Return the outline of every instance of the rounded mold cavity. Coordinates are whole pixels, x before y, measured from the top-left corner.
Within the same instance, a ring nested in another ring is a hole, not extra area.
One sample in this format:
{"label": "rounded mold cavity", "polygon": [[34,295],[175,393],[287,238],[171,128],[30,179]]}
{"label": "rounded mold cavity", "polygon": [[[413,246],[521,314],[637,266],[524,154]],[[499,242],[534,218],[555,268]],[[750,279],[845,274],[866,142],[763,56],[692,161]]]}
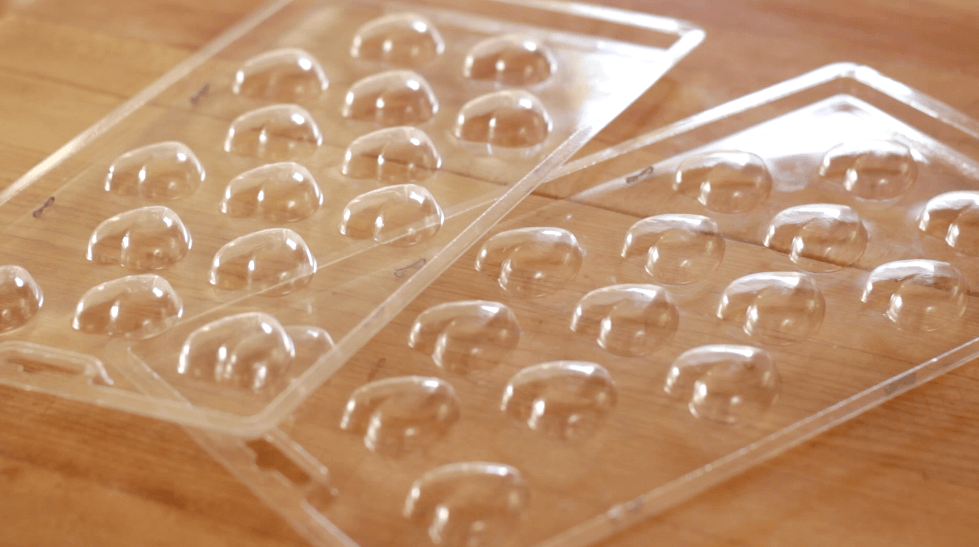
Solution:
{"label": "rounded mold cavity", "polygon": [[186,145],[179,142],[172,141],[153,144],[136,149],[119,156],[109,168],[104,187],[107,192],[123,195],[134,195],[156,201],[172,200],[193,194],[205,179],[205,170],[193,151]]}
{"label": "rounded mold cavity", "polygon": [[598,364],[581,361],[555,361],[525,368],[513,376],[507,384],[500,407],[511,419],[525,424],[532,430],[550,438],[573,441],[589,438],[597,432],[617,402],[617,393],[609,372]]}
{"label": "rounded mold cavity", "polygon": [[487,301],[461,301],[441,304],[428,309],[421,313],[414,322],[409,337],[409,347],[430,355],[437,366],[451,372],[464,374],[474,371],[491,369],[506,359],[519,342],[521,332],[516,316],[512,310],[502,303]]}
{"label": "rounded mold cavity", "polygon": [[209,283],[223,290],[245,290],[249,292],[260,292],[268,296],[280,296],[308,286],[316,269],[316,261],[304,240],[294,231],[283,228],[272,228],[242,236],[226,244],[215,254],[209,274]]}
{"label": "rounded mold cavity", "polygon": [[478,43],[469,52],[465,60],[464,71],[465,77],[477,80],[486,80],[512,86],[528,86],[543,82],[555,72],[555,61],[549,49],[531,37],[511,34],[489,38]]}
{"label": "rounded mold cavity", "polygon": [[270,223],[280,223],[300,221],[311,217],[319,208],[323,201],[323,196],[319,187],[311,173],[303,166],[294,162],[281,162],[261,166],[242,173],[231,180],[226,189],[220,207],[221,211],[233,218],[259,218]]}
{"label": "rounded mold cavity", "polygon": [[744,276],[732,282],[723,292],[717,311],[717,318],[738,323],[746,334],[764,343],[779,345],[801,341],[812,335],[820,326],[825,313],[825,300],[817,285],[808,275],[795,272],[764,272]]}
{"label": "rounded mold cavity", "polygon": [[428,240],[436,234],[444,222],[443,212],[430,192],[423,187],[413,184],[405,184],[382,188],[363,194],[350,201],[344,210],[340,227],[340,233],[355,239],[371,239],[378,243],[399,246],[409,246]]}
{"label": "rounded mold cavity", "polygon": [[132,339],[144,339],[169,329],[183,313],[183,304],[177,293],[164,278],[153,274],[143,274],[124,277],[103,283],[87,291],[78,302],[72,324],[73,328],[82,332],[112,336],[121,336]]}
{"label": "rounded mold cavity", "polygon": [[14,265],[2,265],[0,269],[0,334],[15,330],[23,326],[33,318],[40,309],[43,303],[43,294],[40,287],[25,268]]}
{"label": "rounded mold cavity", "polygon": [[345,118],[357,121],[372,122],[382,126],[416,125],[425,123],[434,117],[438,110],[438,101],[430,85],[422,76],[411,70],[394,70],[368,76],[353,84],[346,94],[342,114]]}
{"label": "rounded mold cavity", "polygon": [[460,403],[452,386],[443,380],[431,377],[411,376],[393,378],[372,382],[360,387],[349,398],[340,425],[343,430],[363,436],[365,446],[373,452],[396,455],[417,450],[435,443],[446,435],[460,415]]}
{"label": "rounded mold cavity", "polygon": [[886,200],[898,197],[910,188],[917,176],[917,164],[909,147],[899,142],[886,140],[869,140],[843,143],[832,148],[824,155],[818,174],[825,178],[841,182],[846,191],[860,198],[870,200]]}
{"label": "rounded mold cavity", "polygon": [[119,214],[104,221],[96,228],[90,238],[86,255],[87,259],[100,264],[117,264],[132,270],[154,270],[163,269],[175,264],[184,258],[192,245],[191,235],[181,219],[175,212],[164,206],[149,206]]}
{"label": "rounded mold cavity", "polygon": [[454,134],[460,140],[469,143],[487,146],[487,153],[493,153],[500,149],[533,149],[545,141],[552,127],[552,121],[542,102],[535,96],[523,90],[503,90],[480,96],[468,102],[460,109],[455,123]]}
{"label": "rounded mold cavity", "polygon": [[815,272],[830,272],[855,264],[864,253],[868,240],[868,234],[858,213],[850,207],[836,204],[807,204],[786,209],[777,214],[770,224],[764,240],[764,245],[776,251],[788,254],[790,259],[804,270]]}
{"label": "rounded mold cavity", "polygon": [[517,469],[505,464],[482,462],[463,462],[450,464],[428,471],[412,484],[402,513],[418,527],[426,530],[433,544],[445,547],[498,547],[513,537],[526,513],[529,502],[529,487]]}
{"label": "rounded mold cavity", "polygon": [[229,128],[224,144],[224,150],[234,155],[253,157],[266,161],[280,161],[297,159],[312,154],[322,143],[322,133],[310,113],[300,106],[293,104],[276,104],[252,110],[241,115],[233,121]]}
{"label": "rounded mold cavity", "polygon": [[668,373],[664,388],[671,396],[688,400],[688,410],[696,417],[729,424],[750,422],[757,419],[773,405],[781,392],[781,380],[772,358],[767,351],[751,346],[735,345],[705,345],[688,350],[675,359]]}
{"label": "rounded mold cavity", "polygon": [[953,266],[944,262],[920,259],[890,262],[875,268],[869,275],[860,299],[872,309],[881,312],[901,329],[913,332],[927,332],[941,330],[955,324],[966,311],[968,304],[968,286],[961,273]]}
{"label": "rounded mold cavity", "polygon": [[475,270],[497,277],[501,288],[522,296],[541,296],[560,290],[574,279],[581,267],[583,260],[583,251],[574,234],[562,228],[550,227],[529,227],[500,232],[487,240],[477,254]]}
{"label": "rounded mold cavity", "polygon": [[651,354],[674,336],[679,324],[679,310],[666,290],[656,285],[646,284],[623,284],[605,287],[589,292],[578,303],[573,313],[570,327],[572,331],[591,337],[605,350],[616,355],[629,356],[638,356]]}
{"label": "rounded mold cavity", "polygon": [[319,62],[307,51],[297,48],[283,48],[269,51],[258,55],[246,61],[236,73],[232,89],[233,93],[247,97],[287,103],[301,102],[314,100],[327,90],[328,80]]}
{"label": "rounded mold cavity", "polygon": [[426,133],[419,129],[408,126],[381,129],[360,137],[353,141],[346,151],[341,173],[352,178],[374,179],[384,184],[404,184],[422,181],[434,175],[441,165],[441,159],[434,145]]}
{"label": "rounded mold cavity", "polygon": [[381,62],[404,67],[419,67],[431,62],[443,53],[445,46],[443,39],[435,26],[425,17],[411,13],[397,13],[383,16],[368,22],[358,29],[351,45],[350,54],[353,58]]}
{"label": "rounded mold cavity", "polygon": [[705,216],[686,214],[663,214],[637,221],[627,232],[621,253],[622,258],[646,257],[645,270],[656,282],[672,285],[689,284],[706,278],[721,262],[725,249],[725,240],[714,221]]}
{"label": "rounded mold cavity", "polygon": [[918,228],[927,235],[943,240],[953,249],[963,254],[974,257],[979,257],[979,191],[954,191],[941,194],[928,201],[919,219]]}
{"label": "rounded mold cavity", "polygon": [[177,372],[184,377],[199,381],[207,381],[235,389],[261,394],[270,394],[298,364],[309,365],[333,347],[332,339],[322,328],[308,326],[283,327],[273,316],[259,312],[246,312],[212,321],[192,332],[182,345]]}
{"label": "rounded mold cavity", "polygon": [[673,186],[674,190],[688,197],[695,199],[709,210],[725,214],[746,212],[757,207],[767,199],[772,189],[772,180],[769,170],[762,158],[752,153],[737,151],[722,151],[696,155],[685,159],[676,170]]}

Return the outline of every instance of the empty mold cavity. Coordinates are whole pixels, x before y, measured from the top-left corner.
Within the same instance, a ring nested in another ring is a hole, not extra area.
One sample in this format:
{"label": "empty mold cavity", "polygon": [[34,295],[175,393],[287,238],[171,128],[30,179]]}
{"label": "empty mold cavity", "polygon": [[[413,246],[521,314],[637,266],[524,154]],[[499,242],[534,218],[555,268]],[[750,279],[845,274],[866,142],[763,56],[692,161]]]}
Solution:
{"label": "empty mold cavity", "polygon": [[396,455],[428,446],[445,436],[460,416],[460,403],[452,386],[441,379],[431,377],[409,376],[375,381],[358,388],[349,398],[340,425],[341,429],[362,436],[366,447],[374,452]]}
{"label": "empty mold cavity", "polygon": [[824,155],[819,171],[819,175],[842,185],[846,191],[860,198],[871,200],[884,200],[896,198],[910,188],[917,176],[917,165],[910,148],[900,142],[885,140],[869,140],[843,143],[832,148]]}
{"label": "empty mold cavity", "polygon": [[417,125],[432,119],[438,110],[438,101],[430,85],[422,76],[410,70],[392,70],[365,77],[352,85],[346,95],[342,113],[345,118],[357,121],[372,122],[382,126]]}
{"label": "empty mold cavity", "polygon": [[144,198],[159,201],[171,200],[193,194],[205,178],[205,170],[196,156],[186,144],[172,141],[156,143],[133,150],[118,157],[109,168],[104,187],[106,191],[122,195],[137,195]]}
{"label": "empty mold cavity", "polygon": [[236,218],[254,217],[273,223],[293,222],[307,219],[317,211],[323,202],[323,196],[317,183],[310,172],[300,164],[293,162],[279,162],[258,167],[242,173],[231,180],[226,189],[220,207],[222,212]]}
{"label": "empty mold cavity", "polygon": [[492,37],[480,42],[470,50],[465,60],[464,75],[475,80],[490,80],[504,85],[525,86],[536,84],[547,80],[555,70],[554,57],[546,47],[531,37],[516,35],[504,35],[505,36]]}
{"label": "empty mold cavity", "polygon": [[778,213],[769,225],[763,244],[776,251],[788,254],[789,258],[801,268],[808,271],[819,272],[833,271],[855,264],[863,254],[867,246],[868,234],[858,213],[849,206],[835,204],[808,204],[789,208]]}
{"label": "empty mold cavity", "polygon": [[356,239],[371,239],[377,243],[401,246],[413,245],[429,239],[437,233],[444,221],[443,212],[430,192],[422,187],[412,183],[381,188],[361,195],[350,201],[344,210],[340,227],[340,233]]}
{"label": "empty mold cavity", "polygon": [[622,258],[645,257],[645,271],[657,282],[672,285],[681,285],[699,281],[707,277],[721,262],[725,249],[725,241],[714,221],[705,216],[685,214],[664,214],[637,221],[627,232],[621,253]]}
{"label": "empty mold cavity", "polygon": [[182,316],[183,306],[181,299],[169,283],[162,277],[152,274],[143,274],[124,277],[101,284],[87,291],[78,302],[72,324],[73,328],[82,332],[112,336],[122,336],[133,339],[143,339],[159,333],[171,327]]}
{"label": "empty mold cavity", "polygon": [[90,237],[86,255],[87,259],[102,264],[117,264],[132,270],[156,270],[166,268],[175,264],[184,258],[192,245],[191,235],[181,219],[175,212],[164,206],[148,206],[138,209],[128,211],[105,220],[96,228]]}
{"label": "empty mold cavity", "polygon": [[270,296],[283,295],[308,285],[316,269],[316,261],[304,240],[294,231],[283,228],[271,228],[240,237],[223,246],[215,255],[209,274],[209,283],[224,290],[245,290],[249,292],[261,292]]}
{"label": "empty mold cavity", "polygon": [[445,547],[494,547],[502,545],[514,535],[526,513],[529,500],[529,486],[516,468],[505,464],[482,462],[461,462],[450,464],[428,471],[413,483],[404,506],[404,516],[426,531],[433,544]]}
{"label": "empty mold cavity", "polygon": [[246,61],[236,73],[232,89],[235,94],[278,102],[291,103],[315,100],[328,88],[328,80],[319,62],[307,51],[297,48],[283,48],[262,53]]}
{"label": "empty mold cavity", "polygon": [[373,179],[385,184],[405,184],[424,180],[432,176],[441,165],[441,159],[434,145],[426,133],[419,129],[408,126],[380,129],[358,138],[351,143],[346,151],[341,173],[352,178]]}
{"label": "empty mold cavity", "polygon": [[610,374],[605,368],[595,363],[580,361],[555,361],[525,368],[515,374],[507,384],[500,407],[512,419],[547,437],[572,441],[586,439],[596,433],[616,404],[617,398],[616,390]]}
{"label": "empty mold cavity", "polygon": [[571,330],[594,339],[600,346],[611,353],[624,356],[638,356],[651,354],[672,338],[678,328],[680,316],[678,308],[666,290],[656,285],[646,284],[621,284],[602,288],[589,292],[577,304],[571,320]]}
{"label": "empty mold cavity", "polygon": [[41,308],[43,301],[43,294],[40,287],[27,270],[20,266],[12,265],[2,265],[0,269],[0,333],[8,332],[21,327],[30,321]]}
{"label": "empty mold cavity", "polygon": [[869,274],[860,299],[871,308],[882,313],[901,329],[913,332],[936,331],[952,327],[965,312],[968,305],[968,286],[961,273],[950,264],[932,260],[917,259],[891,262],[877,267]]}
{"label": "empty mold cavity", "polygon": [[532,227],[506,231],[496,234],[485,242],[478,253],[475,266],[476,270],[497,277],[500,287],[507,291],[526,296],[539,296],[552,293],[562,288],[574,279],[581,267],[583,259],[583,251],[575,236],[567,230],[551,227]]}
{"label": "empty mold cavity", "polygon": [[463,141],[487,146],[488,152],[494,152],[497,147],[505,149],[531,148],[544,142],[552,127],[551,118],[544,106],[538,98],[524,90],[503,90],[477,97],[464,105],[457,116],[454,131],[455,136]]}
{"label": "empty mold cavity", "polygon": [[767,199],[772,189],[772,179],[769,171],[762,158],[752,153],[736,151],[722,151],[696,155],[684,160],[677,169],[673,185],[674,190],[688,197],[695,199],[709,210],[720,213],[738,213],[750,210],[758,206]]}
{"label": "empty mold cavity", "polygon": [[502,303],[487,301],[460,301],[441,304],[423,311],[413,323],[409,338],[409,346],[431,356],[436,365],[451,372],[464,374],[469,372],[493,368],[506,358],[518,344],[520,337],[520,328],[516,316],[512,310]]}
{"label": "empty mold cavity", "polygon": [[273,316],[260,312],[247,312],[212,321],[191,333],[182,345],[177,373],[192,380],[213,382],[225,387],[261,394],[271,393],[292,372],[299,372],[333,347],[332,339],[322,328],[311,326],[295,326],[283,327]]}
{"label": "empty mold cavity", "polygon": [[443,53],[445,46],[444,41],[437,29],[429,20],[422,16],[410,13],[397,13],[383,16],[368,22],[357,30],[351,46],[350,53],[353,58],[382,62],[405,67],[419,67],[432,61]]}
{"label": "empty mold cavity", "polygon": [[752,346],[734,345],[705,345],[688,350],[675,359],[668,373],[664,388],[672,396],[684,399],[688,402],[688,410],[696,417],[730,424],[750,422],[757,419],[775,403],[781,391],[781,380],[772,358],[767,351]]}
{"label": "empty mold cavity", "polygon": [[952,248],[961,253],[975,257],[979,257],[979,191],[955,191],[941,194],[928,201],[919,219],[918,228],[927,235],[943,240]]}
{"label": "empty mold cavity", "polygon": [[718,318],[738,324],[746,334],[762,342],[772,344],[786,344],[801,341],[812,335],[821,325],[825,312],[825,300],[816,283],[808,275],[795,272],[763,272],[744,276],[733,281],[723,292],[717,311]]}
{"label": "empty mold cavity", "polygon": [[224,150],[235,155],[253,157],[266,161],[279,161],[297,159],[312,154],[322,143],[322,133],[310,113],[300,106],[293,104],[276,104],[249,111],[236,118],[230,126],[224,144]]}

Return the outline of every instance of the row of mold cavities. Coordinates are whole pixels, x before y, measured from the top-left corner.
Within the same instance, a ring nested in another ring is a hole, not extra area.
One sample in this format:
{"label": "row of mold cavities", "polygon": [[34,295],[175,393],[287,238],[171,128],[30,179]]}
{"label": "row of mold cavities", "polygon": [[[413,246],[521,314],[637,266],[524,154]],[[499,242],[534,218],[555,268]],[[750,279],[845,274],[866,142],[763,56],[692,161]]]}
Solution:
{"label": "row of mold cavities", "polygon": [[[697,200],[709,211],[725,214],[742,213],[758,207],[767,199],[772,190],[773,182],[769,169],[762,158],[752,153],[740,151],[720,151],[694,155],[682,161],[675,173],[673,188],[678,193]],[[912,186],[917,177],[918,170],[914,152],[906,144],[888,140],[870,140],[842,143],[832,148],[824,156],[817,171],[819,176],[840,186],[848,193],[862,200],[882,201],[898,198]]]}
{"label": "row of mold cavities", "polygon": [[[809,274],[796,272],[759,272],[736,279],[723,291],[715,314],[720,320],[740,322],[745,333],[765,343],[778,345],[805,340],[818,330],[825,312],[825,300],[815,280]],[[923,259],[893,261],[876,267],[867,277],[859,299],[902,329],[914,332],[936,331],[962,317],[968,305],[968,284],[959,270],[947,262]],[[573,281],[582,265],[584,252],[574,234],[560,227],[517,228],[489,237],[477,254],[475,269],[497,278],[500,288],[519,296],[532,297],[553,293]],[[623,285],[600,288],[581,298],[571,329],[597,331],[599,344],[613,353],[639,355],[642,347],[655,347],[677,330],[678,311],[665,289],[653,284]],[[720,264],[725,242],[712,219],[703,216],[665,214],[637,221],[627,232],[621,254],[625,258],[645,258],[645,270],[658,284],[685,284],[703,279]],[[854,229],[844,206],[828,205],[795,207],[780,213],[772,224],[766,244],[780,251],[785,243],[791,253],[813,248],[810,238],[829,223],[840,222],[845,229],[829,229],[830,238],[842,235],[839,241],[822,247],[835,259],[848,243],[867,237],[858,221]],[[828,257],[801,252],[798,257],[813,262]],[[948,202],[948,194],[932,199],[934,204]],[[585,320],[600,308],[597,321]],[[795,241],[790,242],[784,232],[789,232]],[[923,216],[935,209],[927,207]]]}
{"label": "row of mold cavities", "polygon": [[[328,89],[329,80],[320,62],[308,51],[297,48],[283,48],[265,52],[245,61],[236,73],[231,92],[242,96],[278,102],[298,103],[315,100]],[[355,59],[384,63],[405,69],[418,69],[432,62],[445,51],[445,43],[435,26],[424,17],[413,14],[392,14],[367,23],[356,32],[349,53]],[[531,86],[548,80],[556,70],[555,58],[548,48],[532,37],[512,34],[487,38],[474,46],[467,53],[461,72],[466,79],[488,81],[507,86]]]}
{"label": "row of mold cavities", "polygon": [[[500,155],[523,157],[537,152],[552,130],[553,122],[543,103],[535,96],[525,90],[502,90],[479,96],[463,105],[456,116],[451,134],[460,147],[473,154]],[[289,102],[257,108],[240,115],[231,123],[224,142],[224,151],[235,155],[253,157],[266,161],[297,159],[309,156],[322,144],[323,135],[312,114],[301,106]],[[391,71],[369,76],[356,83],[347,94],[342,112],[343,117],[354,121],[367,122],[383,128],[423,125],[433,119],[439,108],[439,104],[429,84],[419,75],[410,71]],[[405,147],[419,147],[420,143],[411,141],[408,136],[390,132],[378,132],[359,144],[375,141]],[[427,155],[438,155],[429,141]]]}
{"label": "row of mold cavities", "polygon": [[[223,212],[236,216],[258,216],[272,222],[286,222],[302,220],[312,215],[322,203],[322,193],[312,174],[304,166],[292,161],[282,161],[257,167],[236,176],[228,185],[221,205]],[[111,163],[103,185],[106,191],[125,196],[133,195],[158,202],[164,202],[187,197],[195,193],[205,179],[206,173],[202,163],[188,146],[175,140],[147,145],[122,154]],[[396,127],[379,130],[356,139],[346,150],[341,167],[342,174],[354,179],[372,179],[386,185],[418,183],[430,178],[441,167],[441,158],[431,141],[423,131],[412,127]]]}

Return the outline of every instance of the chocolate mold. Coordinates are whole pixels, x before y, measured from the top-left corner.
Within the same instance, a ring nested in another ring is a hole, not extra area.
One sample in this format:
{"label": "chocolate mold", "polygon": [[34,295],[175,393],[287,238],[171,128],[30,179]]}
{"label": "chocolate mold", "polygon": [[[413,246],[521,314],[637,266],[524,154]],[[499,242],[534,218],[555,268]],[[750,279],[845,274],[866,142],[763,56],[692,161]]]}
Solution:
{"label": "chocolate mold", "polygon": [[315,214],[323,202],[323,195],[318,184],[310,172],[303,166],[294,162],[279,162],[254,168],[235,177],[227,186],[220,207],[220,211],[234,218],[245,218],[254,217],[273,223],[283,223],[304,220]]}
{"label": "chocolate mold", "polygon": [[531,148],[544,142],[552,128],[551,118],[543,104],[539,99],[530,93],[522,90],[504,90],[477,97],[463,106],[456,119],[454,134],[459,140],[469,143],[485,145],[487,153],[493,153],[502,149],[514,149]]}
{"label": "chocolate mold", "polygon": [[165,201],[185,197],[193,194],[205,179],[205,171],[200,161],[191,149],[181,142],[171,141],[152,144],[121,154],[109,167],[104,186],[106,191],[122,195],[135,195],[155,201]]}
{"label": "chocolate mold", "polygon": [[673,337],[678,327],[680,318],[679,310],[666,290],[656,285],[648,284],[624,284],[600,288],[586,294],[578,303],[574,310],[571,321],[571,330],[593,338],[605,350],[616,355],[633,356],[653,353]]}
{"label": "chocolate mold", "polygon": [[342,111],[343,117],[357,121],[372,122],[381,126],[417,125],[430,121],[438,111],[439,104],[434,92],[424,77],[411,70],[392,70],[365,77],[352,85],[346,95]]}
{"label": "chocolate mold", "polygon": [[106,282],[90,289],[79,299],[72,322],[73,329],[87,333],[126,337],[133,339],[147,338],[170,328],[183,313],[183,302],[166,279],[154,274],[142,274],[129,276]]}
{"label": "chocolate mold", "polygon": [[426,241],[438,232],[444,221],[444,214],[430,191],[423,187],[413,184],[403,184],[378,189],[361,195],[350,201],[344,209],[340,226],[340,233],[355,239],[371,239],[378,243],[396,246],[410,246]]}
{"label": "chocolate mold", "polygon": [[833,271],[855,264],[864,253],[869,237],[859,214],[849,206],[833,204],[808,204],[788,208],[778,213],[772,221],[765,236],[764,245],[777,251],[788,254],[790,259],[801,268],[813,272],[824,272]]}
{"label": "chocolate mold", "polygon": [[665,391],[673,396],[686,399],[690,413],[696,417],[731,424],[755,421],[774,404],[781,391],[781,380],[771,355],[764,350],[753,346],[731,345],[707,345],[690,349],[676,358],[671,366],[664,385]]}
{"label": "chocolate mold", "polygon": [[772,179],[768,168],[763,159],[753,153],[737,151],[722,151],[695,155],[683,161],[676,171],[673,189],[686,196],[695,199],[710,211],[721,213],[742,213],[758,207],[767,199],[772,189]]}
{"label": "chocolate mold", "polygon": [[36,315],[43,303],[43,294],[40,287],[27,270],[22,267],[14,265],[2,265],[0,269],[0,334],[8,332],[22,327]]}
{"label": "chocolate mold", "polygon": [[496,276],[501,288],[514,293],[527,296],[541,296],[558,290],[575,278],[582,264],[583,251],[573,233],[560,228],[534,227],[512,230],[496,234],[484,243],[477,256],[475,267],[477,271]]}
{"label": "chocolate mold", "polygon": [[355,178],[374,179],[384,184],[403,184],[419,182],[432,177],[441,165],[441,159],[430,138],[421,130],[410,126],[381,129],[358,138],[352,142],[346,151],[342,168],[342,174]]}
{"label": "chocolate mold", "polygon": [[317,124],[310,113],[300,106],[293,104],[277,104],[259,108],[245,113],[236,118],[229,127],[224,144],[224,150],[234,155],[254,157],[266,161],[279,161],[300,159],[310,155],[323,143],[323,136]]}
{"label": "chocolate mold", "polygon": [[500,408],[512,419],[522,423],[532,430],[542,435],[563,440],[581,440],[592,436],[601,426],[616,405],[617,397],[615,386],[610,374],[604,367],[595,363],[579,361],[556,361],[525,368],[512,377],[505,389]]}
{"label": "chocolate mold", "polygon": [[886,200],[898,197],[909,189],[916,179],[918,170],[916,161],[910,148],[905,144],[891,140],[871,140],[869,141],[845,142],[836,146],[826,153],[820,166],[819,175],[839,184],[847,191],[860,198],[871,200]]}
{"label": "chocolate mold", "polygon": [[221,247],[214,256],[208,277],[209,283],[222,290],[245,290],[249,292],[262,292],[269,296],[280,296],[307,286],[316,270],[316,260],[304,240],[294,231],[283,228],[271,228],[242,236]]}
{"label": "chocolate mold", "polygon": [[172,210],[164,206],[148,206],[119,214],[104,221],[94,230],[89,240],[86,258],[99,264],[117,264],[132,270],[157,270],[166,268],[175,264],[184,258],[192,245],[191,234],[179,216]]}
{"label": "chocolate mold", "polygon": [[941,194],[929,200],[919,218],[918,227],[921,231],[933,237],[944,240],[950,247],[961,253],[975,257],[979,256],[979,191],[955,191]]}
{"label": "chocolate mold", "polygon": [[387,63],[411,68],[420,67],[431,62],[441,55],[445,48],[445,42],[435,26],[426,17],[413,13],[392,13],[369,21],[359,28],[353,39],[349,54],[354,58]]}
{"label": "chocolate mold", "polygon": [[299,48],[283,48],[264,52],[246,61],[236,73],[231,92],[242,96],[284,103],[299,103],[315,100],[328,89],[328,80],[321,65],[311,53]]}
{"label": "chocolate mold", "polygon": [[363,436],[365,446],[373,452],[396,455],[415,450],[436,442],[447,434],[460,415],[460,403],[452,386],[441,379],[429,377],[412,376],[392,378],[368,383],[354,391],[348,401],[339,428]]}
{"label": "chocolate mold", "polygon": [[891,262],[877,267],[869,274],[860,299],[873,309],[883,312],[889,320],[901,328],[913,332],[934,331],[949,327],[964,314],[968,305],[968,287],[961,273],[949,263],[932,260],[917,259]]}
{"label": "chocolate mold", "polygon": [[529,504],[529,488],[518,470],[509,465],[481,462],[467,462],[446,465],[426,473],[413,484],[404,506],[404,516],[426,529],[433,544],[448,547],[463,547],[477,545],[490,547],[501,545],[515,533]]}
{"label": "chocolate mold", "polygon": [[465,76],[477,80],[487,80],[510,86],[529,86],[546,81],[556,70],[554,58],[549,49],[530,36],[512,34],[488,38],[473,46],[466,58],[463,71]]}
{"label": "chocolate mold", "polygon": [[520,336],[520,327],[514,312],[505,304],[489,301],[461,301],[441,304],[425,310],[415,319],[410,332],[408,346],[429,355],[437,366],[448,371],[462,374],[493,368],[506,358],[518,344]]}
{"label": "chocolate mold", "polygon": [[657,282],[672,285],[688,284],[704,279],[721,263],[725,248],[725,241],[716,223],[707,216],[687,214],[663,214],[640,220],[630,227],[626,235],[621,252],[622,258],[645,257],[645,271]]}
{"label": "chocolate mold", "polygon": [[812,335],[821,325],[825,312],[825,300],[815,281],[809,275],[793,272],[762,272],[741,277],[730,284],[722,293],[717,310],[717,318],[737,323],[746,334],[763,342],[773,344],[785,344],[802,341]]}

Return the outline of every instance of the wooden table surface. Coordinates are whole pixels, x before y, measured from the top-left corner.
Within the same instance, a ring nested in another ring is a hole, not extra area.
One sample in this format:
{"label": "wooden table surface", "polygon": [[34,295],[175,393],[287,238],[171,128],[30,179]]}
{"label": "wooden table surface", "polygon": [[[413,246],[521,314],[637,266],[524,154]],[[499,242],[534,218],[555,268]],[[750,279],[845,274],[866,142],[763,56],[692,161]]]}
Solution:
{"label": "wooden table surface", "polygon": [[[979,365],[972,364],[905,395],[610,541],[608,545],[851,545],[865,547],[899,545],[976,545],[979,534]],[[302,546],[305,542],[201,450],[177,426],[6,388],[0,390],[0,546],[222,545],[250,546]],[[979,0],[731,0],[611,0],[606,3],[687,19],[707,29],[707,41],[598,137],[608,145],[831,62],[852,61],[870,65],[979,119]],[[139,1],[0,0],[0,189],[258,5],[258,0],[151,0]]]}

